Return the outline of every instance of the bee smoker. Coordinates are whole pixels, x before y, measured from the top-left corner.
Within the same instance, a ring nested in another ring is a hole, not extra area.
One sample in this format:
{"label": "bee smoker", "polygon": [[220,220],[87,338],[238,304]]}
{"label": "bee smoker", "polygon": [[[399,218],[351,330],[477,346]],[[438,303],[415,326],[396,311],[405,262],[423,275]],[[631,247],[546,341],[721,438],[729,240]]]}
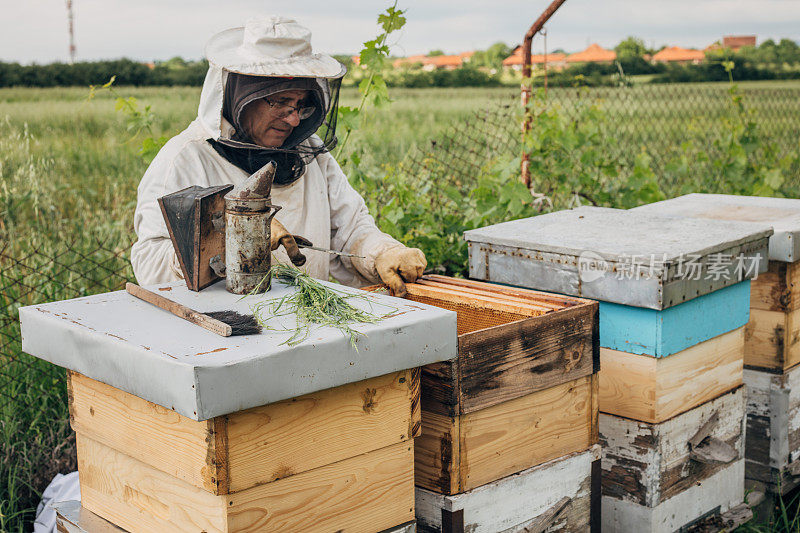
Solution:
{"label": "bee smoker", "polygon": [[269,289],[269,281],[264,279],[271,267],[271,221],[280,208],[271,204],[270,194],[275,172],[275,165],[271,162],[225,195],[225,265],[226,287],[228,291],[237,294],[247,294],[254,291],[263,293]]}

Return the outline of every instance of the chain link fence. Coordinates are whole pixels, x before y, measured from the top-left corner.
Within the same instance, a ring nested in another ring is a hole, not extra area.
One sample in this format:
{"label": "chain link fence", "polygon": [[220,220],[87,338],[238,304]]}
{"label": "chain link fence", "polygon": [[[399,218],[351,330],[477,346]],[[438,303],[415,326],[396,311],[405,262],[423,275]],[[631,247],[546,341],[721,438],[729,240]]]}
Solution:
{"label": "chain link fence", "polygon": [[[734,111],[734,97],[728,84],[647,84],[623,87],[577,88],[552,88],[539,95],[545,107],[558,110],[568,121],[579,121],[586,106],[596,106],[602,113],[607,130],[614,136],[616,142],[607,146],[611,157],[624,167],[632,167],[637,154],[645,150],[652,159],[652,168],[657,176],[664,176],[661,186],[668,197],[679,193],[680,184],[669,181],[669,166],[684,152],[686,141],[691,141],[712,159],[720,156],[720,140]],[[405,167],[420,170],[431,177],[466,183],[471,183],[491,159],[519,153],[521,149],[521,113],[518,99],[496,103],[455,125],[440,139],[433,140],[408,155]],[[763,141],[775,149],[779,158],[797,152],[800,147],[800,84],[755,84],[740,86],[735,94],[740,96],[749,119],[754,122]]]}
{"label": "chain link fence", "polygon": [[[42,490],[57,473],[76,469],[74,438],[68,425],[64,370],[22,353],[18,314],[19,307],[121,289],[133,276],[128,257],[132,236],[105,238],[76,234],[63,240],[4,234],[0,243],[0,481],[0,531],[28,531]],[[645,85],[633,87],[585,89],[552,88],[547,92],[546,103],[577,119],[576,109],[587,103],[600,106],[618,140],[613,158],[630,165],[632,155],[644,149],[651,154],[657,176],[667,165],[691,132],[694,139],[708,138],[708,150],[713,152],[715,139],[732,102],[726,85]],[[405,166],[435,179],[471,184],[493,158],[518,154],[521,148],[519,104],[517,99],[490,104],[486,109],[454,125],[446,134],[407,154]],[[761,131],[780,153],[796,152],[800,135],[800,85],[784,87],[753,87],[740,90]]]}
{"label": "chain link fence", "polygon": [[19,308],[28,305],[72,298],[124,288],[125,281],[133,279],[128,255],[129,245],[81,234],[67,241],[43,241],[35,236],[16,236],[12,242],[6,235],[0,252],[0,531],[29,531],[41,493],[57,473],[65,473],[77,469],[74,435],[69,426],[64,370],[23,353],[19,319]]}

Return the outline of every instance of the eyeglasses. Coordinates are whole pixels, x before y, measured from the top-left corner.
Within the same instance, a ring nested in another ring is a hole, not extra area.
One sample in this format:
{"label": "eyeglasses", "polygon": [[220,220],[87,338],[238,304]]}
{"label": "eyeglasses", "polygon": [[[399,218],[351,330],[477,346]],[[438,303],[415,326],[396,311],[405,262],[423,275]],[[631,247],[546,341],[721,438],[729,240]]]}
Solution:
{"label": "eyeglasses", "polygon": [[278,101],[274,102],[266,98],[264,98],[277,118],[282,119],[289,117],[292,113],[297,112],[299,119],[304,120],[312,116],[316,110],[316,107],[312,106],[296,107],[284,102]]}

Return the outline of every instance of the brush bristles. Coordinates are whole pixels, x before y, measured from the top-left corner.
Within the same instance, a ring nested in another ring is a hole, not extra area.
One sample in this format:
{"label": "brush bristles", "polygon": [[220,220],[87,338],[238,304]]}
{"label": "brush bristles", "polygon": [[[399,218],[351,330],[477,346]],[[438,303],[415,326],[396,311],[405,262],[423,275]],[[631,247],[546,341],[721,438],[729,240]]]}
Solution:
{"label": "brush bristles", "polygon": [[228,310],[224,311],[209,312],[203,313],[232,327],[232,336],[243,335],[248,335],[261,333],[262,328],[253,315],[243,315],[235,311]]}

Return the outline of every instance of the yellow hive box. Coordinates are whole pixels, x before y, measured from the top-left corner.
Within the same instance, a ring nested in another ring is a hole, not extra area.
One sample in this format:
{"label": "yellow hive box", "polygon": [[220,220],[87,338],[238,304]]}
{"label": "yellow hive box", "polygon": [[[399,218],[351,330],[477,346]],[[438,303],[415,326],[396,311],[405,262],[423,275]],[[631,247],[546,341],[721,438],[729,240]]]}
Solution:
{"label": "yellow hive box", "polygon": [[381,530],[414,520],[413,439],[420,432],[419,370],[406,370],[199,422],[170,410],[71,371],[69,378],[70,416],[77,438],[82,501],[85,508],[129,531],[203,531],[207,532]]}

